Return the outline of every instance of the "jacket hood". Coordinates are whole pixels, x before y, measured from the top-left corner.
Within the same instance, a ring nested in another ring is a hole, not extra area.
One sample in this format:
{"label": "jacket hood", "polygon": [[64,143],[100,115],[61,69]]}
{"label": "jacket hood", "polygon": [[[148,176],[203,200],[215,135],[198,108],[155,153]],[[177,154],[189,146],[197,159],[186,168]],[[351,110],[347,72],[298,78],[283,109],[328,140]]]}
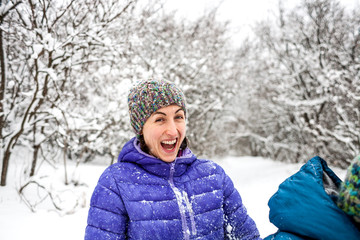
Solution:
{"label": "jacket hood", "polygon": [[331,196],[331,192],[339,187],[341,181],[331,169],[329,168],[324,160],[317,156],[308,161],[299,171],[284,181],[279,187],[278,191],[269,200],[270,213],[269,217],[271,222],[278,227],[280,231],[293,233],[314,239],[359,239],[360,233],[350,219],[334,202]]}
{"label": "jacket hood", "polygon": [[[147,171],[158,176],[165,177],[169,177],[171,163],[164,162],[160,159],[146,153],[141,150],[139,140],[135,137],[134,137],[124,145],[124,146],[118,157],[118,162],[124,162],[133,163],[139,165]],[[182,155],[176,158],[173,164],[175,164],[174,169],[175,169],[174,174],[175,177],[180,176],[184,173],[191,164],[196,160],[196,156],[195,156],[188,147],[182,153]]]}

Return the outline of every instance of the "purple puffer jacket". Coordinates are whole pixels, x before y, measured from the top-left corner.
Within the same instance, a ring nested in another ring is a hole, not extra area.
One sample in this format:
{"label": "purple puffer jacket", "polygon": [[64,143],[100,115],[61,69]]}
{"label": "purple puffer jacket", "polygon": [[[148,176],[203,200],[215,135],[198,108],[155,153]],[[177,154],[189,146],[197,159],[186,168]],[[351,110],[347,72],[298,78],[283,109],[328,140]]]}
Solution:
{"label": "purple puffer jacket", "polygon": [[100,178],[92,196],[88,218],[88,224],[85,235],[85,239],[168,239],[260,239],[258,230],[253,220],[249,217],[240,197],[231,180],[221,167],[211,161],[197,159],[188,148],[172,163],[167,163],[143,152],[139,148],[138,142],[135,138],[126,143],[119,156],[119,161],[106,169]]}

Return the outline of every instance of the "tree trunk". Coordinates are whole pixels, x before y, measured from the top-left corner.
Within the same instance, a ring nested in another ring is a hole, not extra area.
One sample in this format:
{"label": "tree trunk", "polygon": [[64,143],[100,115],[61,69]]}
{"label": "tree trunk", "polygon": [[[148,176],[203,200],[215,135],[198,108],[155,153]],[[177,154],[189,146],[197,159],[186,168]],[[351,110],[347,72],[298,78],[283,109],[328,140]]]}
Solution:
{"label": "tree trunk", "polygon": [[[0,59],[1,75],[0,96],[0,129],[1,149],[4,149],[5,145],[3,137],[3,128],[5,127],[4,120],[4,109],[3,105],[5,92],[6,73],[5,68],[5,59],[3,43],[3,32],[1,28],[0,29]],[[1,180],[0,186],[5,186],[9,160],[10,156],[10,152],[6,151],[5,150],[3,157],[3,158]],[[1,26],[3,21],[2,17],[1,16],[0,25]]]}
{"label": "tree trunk", "polygon": [[0,186],[6,186],[6,181],[8,169],[9,161],[11,153],[8,149],[7,149],[4,154],[3,162],[2,164],[2,168],[1,179]]}
{"label": "tree trunk", "polygon": [[[0,27],[0,58],[1,76],[0,95],[0,138],[3,139],[3,129],[5,125],[4,122],[4,110],[3,103],[5,92],[6,72],[5,66],[5,59],[3,45],[3,32]],[[0,24],[1,26],[1,21]]]}
{"label": "tree trunk", "polygon": [[34,145],[33,148],[34,152],[33,153],[33,158],[31,168],[30,175],[29,175],[30,177],[34,176],[36,167],[37,161],[38,152],[40,148],[40,147],[39,143],[38,145]]}
{"label": "tree trunk", "polygon": [[64,149],[63,155],[64,171],[64,177],[65,185],[68,185],[69,184],[68,180],[67,167],[67,158],[68,144],[67,139],[66,139],[68,135],[68,131],[67,130],[67,134],[64,139],[64,147],[63,151]]}

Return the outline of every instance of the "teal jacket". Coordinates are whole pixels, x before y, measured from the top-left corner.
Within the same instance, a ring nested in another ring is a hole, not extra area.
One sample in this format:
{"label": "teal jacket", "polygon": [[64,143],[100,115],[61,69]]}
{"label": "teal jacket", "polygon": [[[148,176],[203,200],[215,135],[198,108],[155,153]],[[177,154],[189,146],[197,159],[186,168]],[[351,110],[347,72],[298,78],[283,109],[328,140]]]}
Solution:
{"label": "teal jacket", "polygon": [[336,192],[342,182],[330,168],[329,168],[324,160],[317,156],[308,161],[298,172],[288,178],[280,185],[278,190],[269,200],[270,213],[269,217],[271,222],[278,228],[278,232],[267,237],[263,240],[284,240],[288,239],[295,240],[307,239],[356,240],[360,240],[360,233],[358,229],[347,214],[337,207],[335,201],[337,194]]}

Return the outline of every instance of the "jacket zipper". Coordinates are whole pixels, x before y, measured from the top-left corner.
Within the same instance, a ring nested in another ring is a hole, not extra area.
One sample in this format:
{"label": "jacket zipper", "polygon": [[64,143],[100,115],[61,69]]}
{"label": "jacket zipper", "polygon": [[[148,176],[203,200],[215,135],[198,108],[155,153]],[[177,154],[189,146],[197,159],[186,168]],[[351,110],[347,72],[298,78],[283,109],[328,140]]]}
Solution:
{"label": "jacket zipper", "polygon": [[195,224],[194,213],[187,194],[184,190],[183,193],[183,194],[186,205],[189,212],[191,224],[192,234],[195,235],[196,235],[196,228]]}
{"label": "jacket zipper", "polygon": [[179,207],[181,218],[182,224],[182,228],[185,240],[189,240],[191,234],[187,224],[186,215],[186,209],[189,213],[190,217],[192,234],[196,235],[196,229],[195,224],[194,215],[187,193],[184,191],[180,192],[180,191],[174,184],[173,178],[175,170],[175,162],[171,162],[173,163],[170,163],[170,174],[169,183],[176,196],[177,203]]}

